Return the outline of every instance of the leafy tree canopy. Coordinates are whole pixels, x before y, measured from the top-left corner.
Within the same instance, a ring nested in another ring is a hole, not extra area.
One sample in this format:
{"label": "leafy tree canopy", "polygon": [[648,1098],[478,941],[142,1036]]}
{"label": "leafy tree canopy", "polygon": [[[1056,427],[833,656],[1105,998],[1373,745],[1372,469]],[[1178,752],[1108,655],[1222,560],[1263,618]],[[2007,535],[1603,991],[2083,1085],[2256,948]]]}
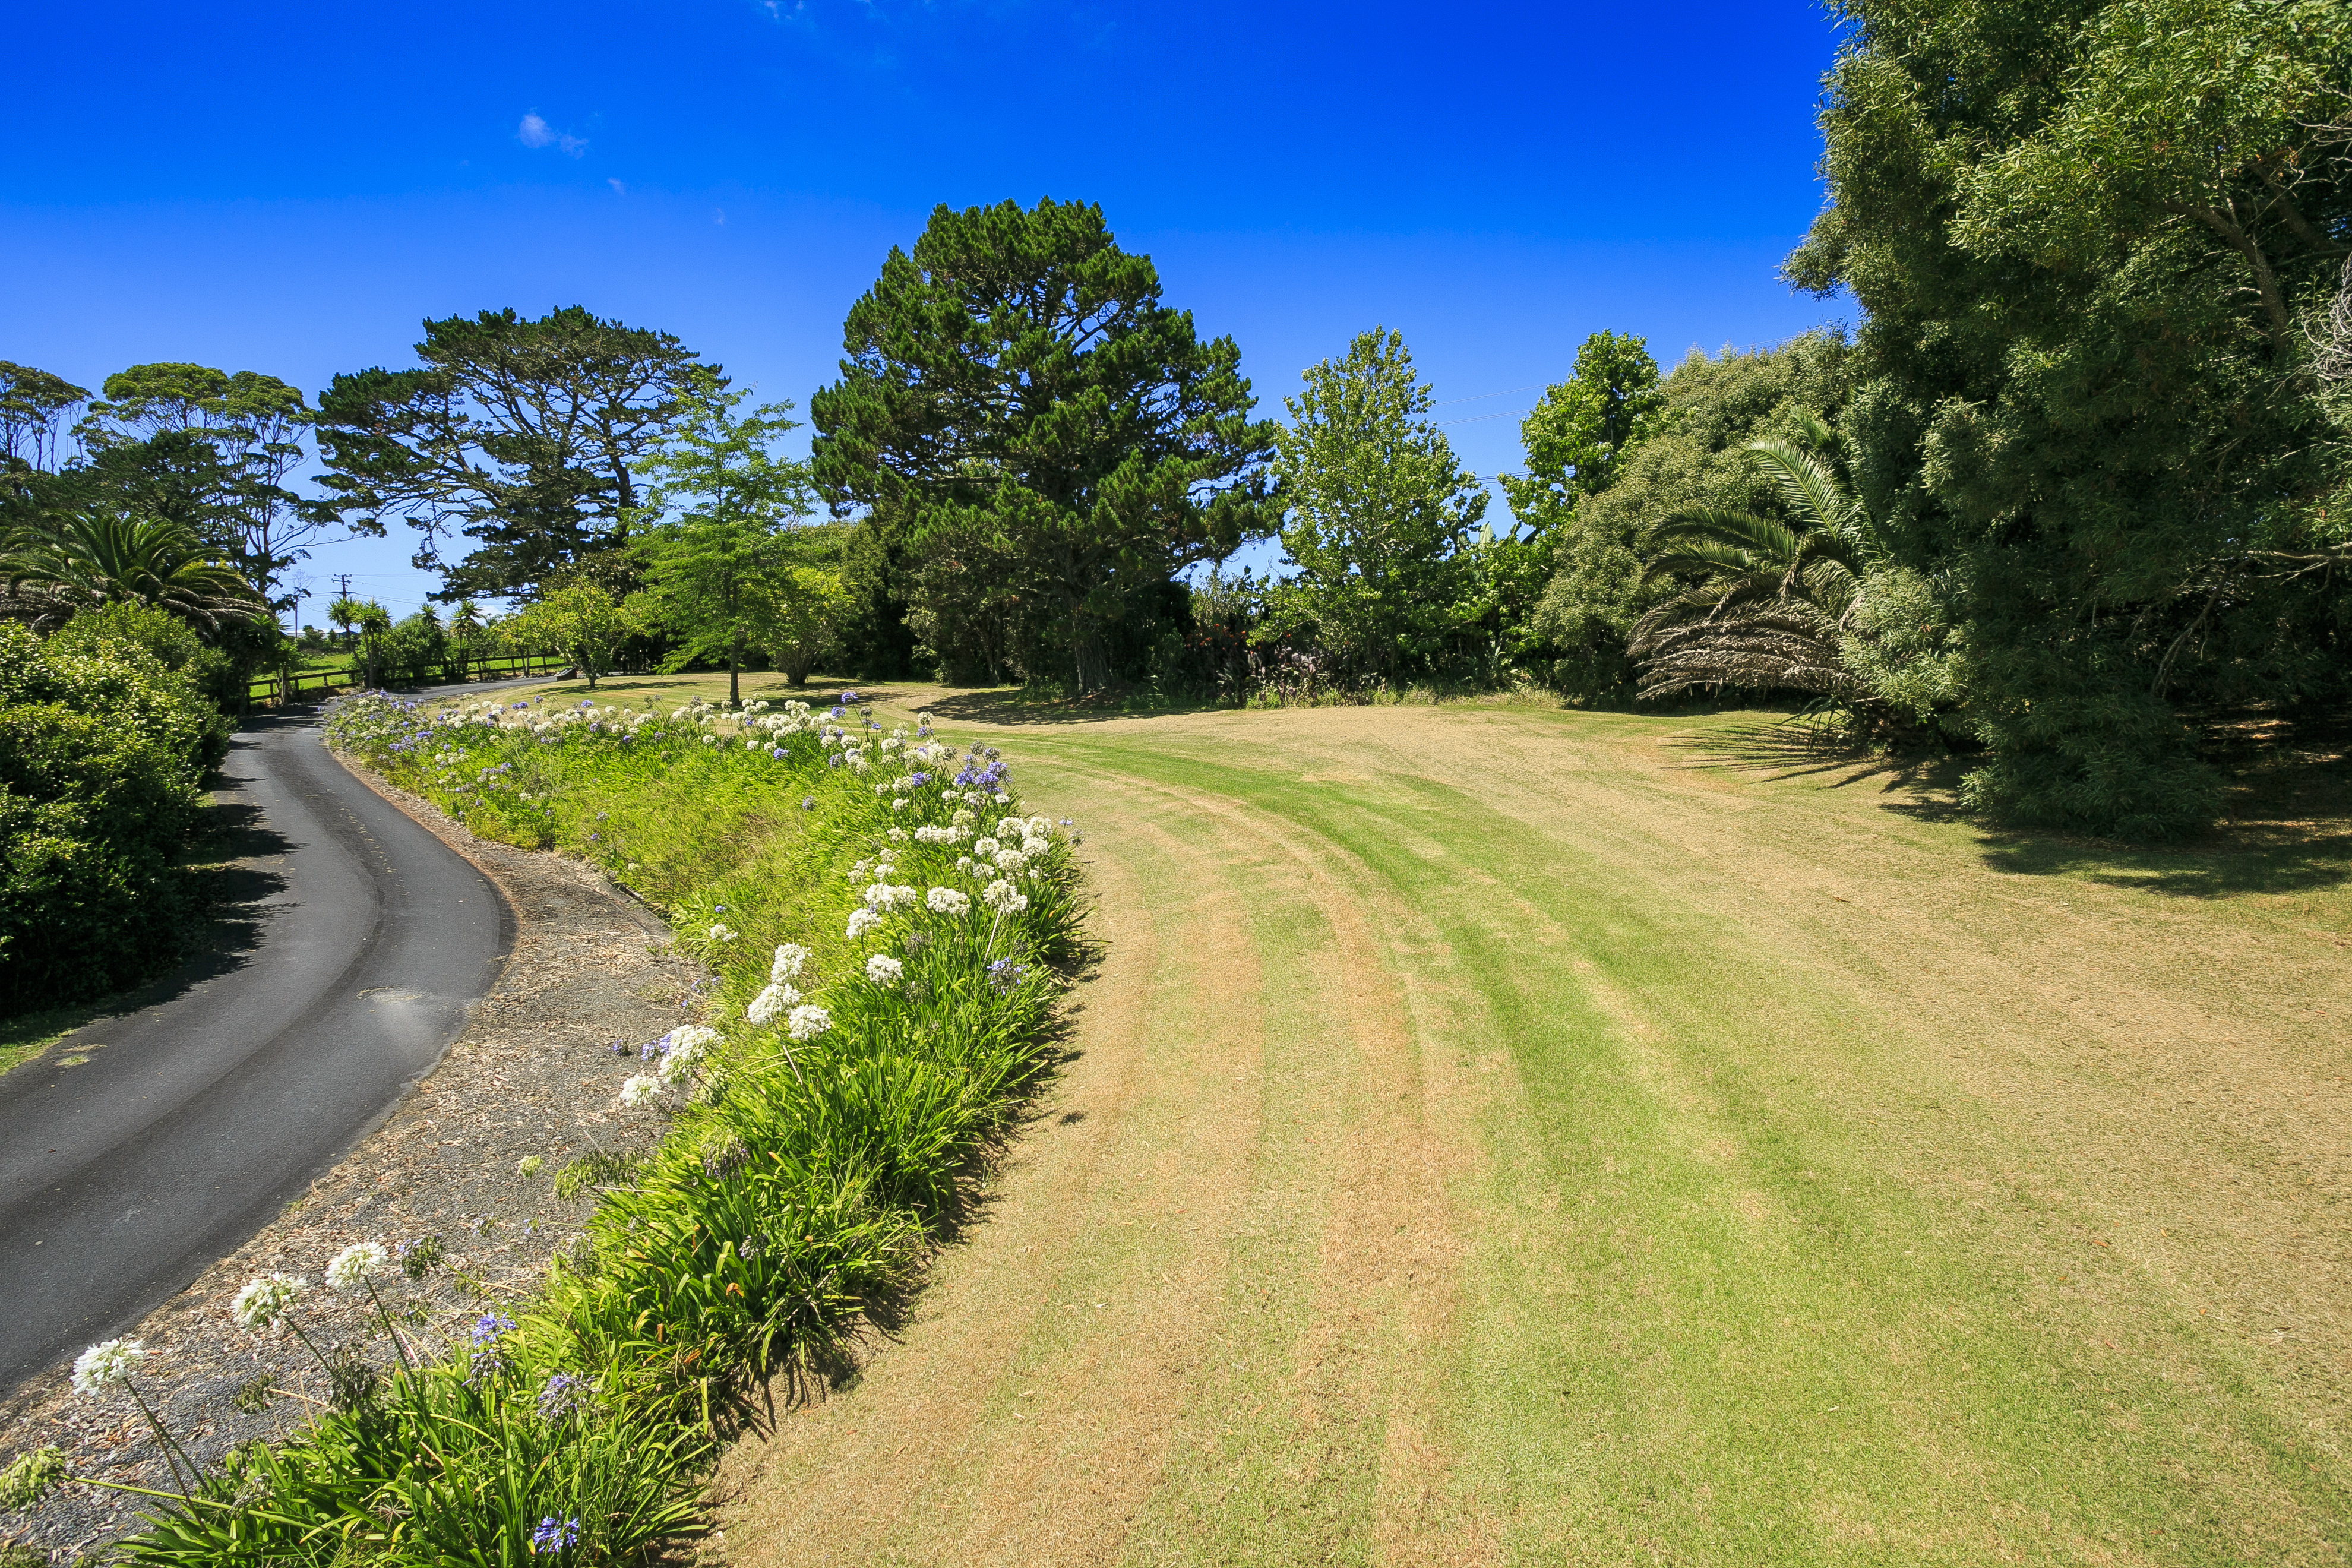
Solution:
{"label": "leafy tree canopy", "polygon": [[[416,369],[373,368],[336,377],[320,402],[318,441],[328,470],[320,482],[345,515],[404,517],[422,537],[415,562],[445,578],[439,597],[530,595],[551,581],[584,572],[626,581],[624,518],[640,503],[631,467],[657,446],[686,410],[696,375],[717,375],[670,333],[632,328],[571,306],[532,321],[509,310],[425,321]],[[458,536],[475,542],[464,558],[449,563],[442,552]]]}
{"label": "leafy tree canopy", "polygon": [[1135,602],[1189,564],[1221,557],[1267,529],[1264,461],[1273,441],[1271,426],[1250,418],[1255,404],[1231,338],[1200,341],[1189,314],[1161,305],[1160,280],[1149,258],[1119,250],[1097,206],[1045,199],[1034,207],[937,208],[910,255],[894,248],[874,287],[850,310],[840,380],[813,397],[814,480],[839,513],[864,508],[922,553],[974,550],[996,557],[1019,597],[1008,615],[1032,614],[1040,637],[1085,693],[1109,678],[1109,631]]}
{"label": "leafy tree canopy", "polygon": [[738,415],[750,394],[730,390],[720,379],[705,372],[692,380],[685,410],[665,446],[642,465],[649,485],[645,505],[632,515],[631,552],[644,567],[647,617],[679,636],[681,658],[723,658],[730,673],[730,703],[740,703],[740,672],[744,650],[778,640],[802,584],[793,570],[789,530],[812,510],[814,498],[803,466],[778,455],[774,445],[794,426],[788,401],[767,404]]}
{"label": "leafy tree canopy", "polygon": [[1551,386],[1519,426],[1528,471],[1499,478],[1515,517],[1541,531],[1557,532],[1564,525],[1580,498],[1597,494],[1614,483],[1633,446],[1647,433],[1650,416],[1660,405],[1659,371],[1643,338],[1603,331],[1589,337],[1579,350],[1570,379]]}
{"label": "leafy tree canopy", "polygon": [[2147,839],[2201,829],[2218,810],[2218,786],[2179,715],[2180,706],[2234,700],[2320,701],[2345,690],[2347,662],[2345,422],[2315,373],[2309,335],[2338,294],[2352,232],[2352,167],[2342,126],[2352,118],[2352,11],[2327,0],[1847,0],[1854,43],[1833,73],[1822,119],[1831,202],[1789,268],[1808,288],[1849,287],[1866,312],[1850,429],[1862,490],[1911,562],[1947,567],[1961,618],[1970,715],[1993,752],[1967,785],[1970,801],[2015,821]]}
{"label": "leafy tree canopy", "polygon": [[37,368],[0,361],[0,468],[22,465],[32,469],[54,469],[58,463],[57,445],[58,427],[65,415],[89,396],[87,390]]}
{"label": "leafy tree canopy", "polygon": [[1269,605],[1269,630],[1280,635],[1310,628],[1324,649],[1355,674],[1395,679],[1442,670],[1451,651],[1468,550],[1489,500],[1475,476],[1462,468],[1444,434],[1426,418],[1433,395],[1418,375],[1400,332],[1379,328],[1354,337],[1345,356],[1307,369],[1302,392],[1285,402],[1292,423],[1276,435],[1276,471],[1286,514],[1279,538],[1297,574],[1276,590]]}
{"label": "leafy tree canopy", "polygon": [[[1815,332],[1769,350],[1688,355],[1643,402],[1623,442],[1611,447],[1605,487],[1586,494],[1559,482],[1556,493],[1574,503],[1556,527],[1555,572],[1534,612],[1533,627],[1555,651],[1553,679],[1563,690],[1590,699],[1620,692],[1633,678],[1625,642],[1638,616],[1669,590],[1654,579],[1643,582],[1653,525],[1671,514],[1699,509],[1774,514],[1779,503],[1771,482],[1743,448],[1753,439],[1800,435],[1802,416],[1837,409],[1848,396],[1847,344],[1834,335]],[[1531,441],[1530,475],[1542,475],[1532,450],[1551,433],[1540,427]],[[1598,399],[1558,400],[1568,406],[1591,406]],[[1530,510],[1559,504],[1545,499]]]}

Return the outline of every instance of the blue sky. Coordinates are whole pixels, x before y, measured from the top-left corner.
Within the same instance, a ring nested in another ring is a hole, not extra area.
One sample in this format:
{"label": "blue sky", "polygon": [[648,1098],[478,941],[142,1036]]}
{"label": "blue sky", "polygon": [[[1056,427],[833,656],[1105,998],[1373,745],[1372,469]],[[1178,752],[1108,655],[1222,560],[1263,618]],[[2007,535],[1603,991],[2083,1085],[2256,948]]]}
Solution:
{"label": "blue sky", "polygon": [[[887,0],[674,0],[668,5],[163,5],[30,9],[12,23],[16,110],[0,189],[0,355],[92,385],[129,363],[180,359],[276,374],[314,393],[337,371],[407,363],[422,317],[510,305],[533,314],[567,303],[671,331],[763,393],[800,404],[834,372],[842,317],[893,244],[910,244],[934,204],[1097,200],[1124,246],[1154,256],[1170,301],[1236,342],[1269,413],[1307,366],[1376,323],[1404,332],[1465,459],[1482,475],[1517,466],[1516,419],[1597,329],[1641,332],[1664,364],[1692,348],[1769,342],[1845,314],[1846,306],[1790,294],[1774,269],[1819,206],[1813,107],[1837,38],[1829,15],[1803,0],[1650,6],[1132,5]],[[396,537],[322,548],[306,570],[323,587],[339,570],[399,613],[431,589]]]}

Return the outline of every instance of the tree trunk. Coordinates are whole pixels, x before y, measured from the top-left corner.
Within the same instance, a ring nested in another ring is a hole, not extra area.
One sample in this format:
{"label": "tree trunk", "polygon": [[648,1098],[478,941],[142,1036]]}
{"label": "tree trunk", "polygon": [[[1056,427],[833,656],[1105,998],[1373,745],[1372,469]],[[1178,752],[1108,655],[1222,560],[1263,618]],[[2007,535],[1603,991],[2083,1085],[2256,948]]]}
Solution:
{"label": "tree trunk", "polygon": [[740,668],[741,649],[741,629],[739,623],[732,630],[730,650],[730,707],[738,709],[741,706],[740,695]]}

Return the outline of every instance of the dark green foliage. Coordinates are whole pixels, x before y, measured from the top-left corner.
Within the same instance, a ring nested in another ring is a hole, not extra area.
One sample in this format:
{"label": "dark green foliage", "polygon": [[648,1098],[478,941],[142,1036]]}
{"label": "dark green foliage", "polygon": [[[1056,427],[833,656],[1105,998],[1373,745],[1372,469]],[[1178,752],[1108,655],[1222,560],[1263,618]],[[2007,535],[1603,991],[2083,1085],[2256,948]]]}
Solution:
{"label": "dark green foliage", "polygon": [[2347,680],[2345,420],[2315,371],[2309,337],[2339,289],[2352,216],[2352,167],[2339,127],[2352,116],[2352,12],[2309,0],[1851,0],[1856,43],[1834,73],[1823,119],[1832,202],[1790,269],[1808,288],[1849,287],[1868,315],[1857,343],[1860,384],[1848,422],[1864,492],[1913,565],[1944,565],[1959,611],[1969,715],[1993,752],[1965,791],[1971,803],[2013,822],[2141,838],[2190,834],[2212,820],[2220,794],[2182,710],[2254,699],[2290,707],[2340,700]]}
{"label": "dark green foliage", "polygon": [[0,1009],[12,1013],[96,996],[139,980],[173,952],[188,902],[178,874],[178,861],[195,823],[198,781],[218,731],[216,717],[187,681],[129,642],[103,641],[89,652],[55,651],[19,626],[0,624]]}
{"label": "dark green foliage", "polygon": [[1189,564],[1222,557],[1265,528],[1263,466],[1272,429],[1249,416],[1255,405],[1230,338],[1201,342],[1188,313],[1163,307],[1150,260],[1119,250],[1096,206],[1043,201],[1035,207],[937,208],[911,255],[895,249],[845,324],[842,379],[812,398],[814,480],[838,513],[865,508],[886,549],[863,551],[848,579],[862,604],[850,635],[877,668],[901,652],[911,631],[947,668],[1054,678],[1066,671],[1083,694],[1109,679],[1116,626],[1148,607],[1145,597]]}
{"label": "dark green foliage", "polygon": [[[443,573],[446,599],[532,593],[556,576],[584,574],[617,596],[634,584],[621,551],[625,515],[639,503],[630,467],[662,440],[684,407],[689,380],[710,372],[671,334],[630,328],[572,306],[530,321],[510,310],[425,321],[418,369],[371,369],[338,376],[320,400],[317,437],[328,470],[319,481],[347,517],[404,516],[422,536],[416,560]],[[474,542],[469,553],[453,564],[440,555],[453,534]]]}
{"label": "dark green foliage", "polygon": [[[1533,627],[1555,653],[1552,679],[1565,692],[1588,699],[1631,694],[1633,670],[1625,646],[1633,626],[1645,609],[1673,590],[1643,576],[1652,526],[1669,515],[1696,509],[1771,513],[1780,502],[1770,479],[1744,449],[1748,442],[1769,435],[1796,436],[1803,414],[1834,411],[1847,396],[1846,344],[1835,335],[1813,333],[1769,350],[1690,355],[1649,395],[1638,393],[1641,367],[1615,343],[1604,362],[1626,405],[1640,406],[1621,442],[1607,445],[1606,487],[1588,493],[1574,483],[1576,453],[1600,448],[1592,426],[1562,419],[1538,426],[1529,443],[1555,454],[1546,468],[1530,456],[1531,476],[1567,470],[1547,487],[1559,498],[1532,497],[1538,507],[1569,508],[1554,524],[1556,570],[1533,614]],[[1601,396],[1581,392],[1546,398],[1563,414],[1593,413],[1608,406]]]}
{"label": "dark green foliage", "polygon": [[442,679],[448,658],[447,637],[442,624],[428,605],[392,624],[382,633],[380,653],[383,682],[411,688]]}

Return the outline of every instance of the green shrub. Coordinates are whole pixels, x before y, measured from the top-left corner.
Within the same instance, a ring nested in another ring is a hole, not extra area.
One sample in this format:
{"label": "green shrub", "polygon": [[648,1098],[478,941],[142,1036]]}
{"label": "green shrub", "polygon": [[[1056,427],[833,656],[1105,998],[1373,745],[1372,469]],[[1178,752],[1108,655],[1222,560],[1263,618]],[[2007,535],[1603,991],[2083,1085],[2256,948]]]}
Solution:
{"label": "green shrub", "polygon": [[187,622],[163,610],[130,602],[83,609],[47,640],[50,653],[96,654],[110,643],[125,644],[146,652],[165,671],[182,676],[212,710],[205,714],[205,738],[200,754],[208,767],[225,759],[231,726],[225,714],[242,708],[247,686],[246,668],[225,649],[205,644]]}
{"label": "green shrub", "polygon": [[196,823],[197,781],[214,749],[213,714],[187,682],[136,644],[108,637],[83,653],[46,645],[18,626],[0,626],[0,1010],[11,1013],[89,998],[134,983],[174,954],[189,904],[178,864]]}

